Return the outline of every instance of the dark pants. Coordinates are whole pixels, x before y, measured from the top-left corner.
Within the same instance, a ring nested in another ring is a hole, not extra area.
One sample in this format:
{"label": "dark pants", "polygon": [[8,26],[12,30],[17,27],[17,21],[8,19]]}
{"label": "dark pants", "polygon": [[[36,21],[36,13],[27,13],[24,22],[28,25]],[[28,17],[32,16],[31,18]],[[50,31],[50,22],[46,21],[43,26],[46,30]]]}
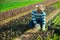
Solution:
{"label": "dark pants", "polygon": [[[36,20],[39,25],[40,23],[40,25],[42,29],[43,22],[44,21],[39,19],[37,20]],[[33,20],[31,20],[29,24],[29,27],[33,28],[34,26],[35,28],[35,23],[34,25]]]}

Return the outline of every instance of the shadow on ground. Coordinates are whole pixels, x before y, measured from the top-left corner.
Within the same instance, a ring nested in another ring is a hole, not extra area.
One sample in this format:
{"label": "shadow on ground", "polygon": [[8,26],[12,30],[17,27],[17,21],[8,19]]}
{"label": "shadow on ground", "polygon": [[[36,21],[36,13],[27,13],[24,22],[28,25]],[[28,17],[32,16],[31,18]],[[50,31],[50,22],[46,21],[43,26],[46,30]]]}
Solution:
{"label": "shadow on ground", "polygon": [[15,37],[19,37],[20,36],[26,31],[30,29],[30,27],[26,24],[24,24],[16,22],[11,22],[2,26],[0,26],[0,39],[3,40],[11,40]]}

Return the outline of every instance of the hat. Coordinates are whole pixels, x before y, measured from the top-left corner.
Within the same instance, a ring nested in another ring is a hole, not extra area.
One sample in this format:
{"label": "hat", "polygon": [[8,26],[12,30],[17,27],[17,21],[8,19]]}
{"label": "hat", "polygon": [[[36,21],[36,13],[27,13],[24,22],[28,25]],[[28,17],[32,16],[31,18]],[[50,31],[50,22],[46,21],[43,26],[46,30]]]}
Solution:
{"label": "hat", "polygon": [[36,5],[35,8],[38,8],[43,11],[44,9],[45,11],[45,7],[42,5]]}

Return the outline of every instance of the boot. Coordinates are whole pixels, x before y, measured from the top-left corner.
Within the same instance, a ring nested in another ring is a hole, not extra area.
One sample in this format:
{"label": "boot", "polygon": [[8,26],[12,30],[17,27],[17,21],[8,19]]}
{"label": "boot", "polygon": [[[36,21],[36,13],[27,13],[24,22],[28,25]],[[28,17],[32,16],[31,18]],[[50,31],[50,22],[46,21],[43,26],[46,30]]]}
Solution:
{"label": "boot", "polygon": [[46,31],[45,25],[43,25],[42,28],[43,31]]}

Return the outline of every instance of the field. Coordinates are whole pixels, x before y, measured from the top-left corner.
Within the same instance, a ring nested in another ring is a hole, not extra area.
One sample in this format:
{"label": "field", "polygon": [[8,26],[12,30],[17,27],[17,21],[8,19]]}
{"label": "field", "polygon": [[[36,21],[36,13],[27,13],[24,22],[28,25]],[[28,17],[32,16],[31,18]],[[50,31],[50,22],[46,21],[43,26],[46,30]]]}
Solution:
{"label": "field", "polygon": [[44,1],[42,0],[16,0],[18,1],[14,0],[7,0],[9,1],[5,0],[1,0],[0,3],[0,12],[4,12],[10,10],[17,8],[21,8],[27,6],[40,2]]}
{"label": "field", "polygon": [[[26,6],[28,7],[19,8],[11,10],[5,11],[7,12],[3,12],[1,13],[0,11],[0,19],[1,21],[8,18],[13,17],[16,15],[20,14],[24,15],[22,13],[29,11],[33,9],[34,9],[36,4],[44,4],[45,6],[45,3],[47,7],[48,6],[59,1],[55,0],[56,1],[53,0],[47,1],[48,0],[45,1],[40,3],[40,2],[32,5]],[[51,1],[55,1],[53,2]],[[51,9],[53,9],[52,7]],[[28,13],[27,12],[27,14],[28,14]],[[2,17],[2,18],[1,19],[1,17]]]}
{"label": "field", "polygon": [[[21,18],[14,20],[13,20],[8,23],[1,26],[0,27],[0,39],[3,40],[14,40],[15,39],[16,40],[17,37],[17,40],[18,40],[18,38],[22,37],[20,36],[24,34],[24,32],[25,32],[30,29],[31,29],[28,24],[29,24],[29,21],[30,23],[32,16],[31,18],[31,13],[27,14],[29,15],[22,16]],[[32,36],[30,38],[28,36],[28,38],[26,39],[23,37],[24,39],[22,40],[27,40],[28,40],[28,39],[31,40],[60,40],[60,13],[58,14],[50,20],[49,21],[47,24],[47,27],[50,26],[53,28],[50,30],[44,31],[40,31],[36,33],[31,33]],[[35,3],[42,2],[42,0],[41,1],[39,0],[35,0],[37,2],[32,2],[33,0],[29,1],[31,0],[26,1],[28,0],[24,1],[26,0],[20,0],[22,1],[18,0],[17,1],[15,0],[8,0],[10,1],[4,0],[6,1],[2,0],[0,2],[0,6],[4,8],[0,8],[2,9],[0,11],[2,12],[13,9],[18,8],[24,7]],[[48,6],[45,11],[47,14],[47,16],[49,16],[51,12],[52,12],[57,9],[60,8],[60,2],[57,3],[49,6]],[[29,33],[28,33],[26,34],[31,34]],[[12,1],[12,2],[11,3],[11,1]],[[3,2],[5,3],[2,3]],[[24,4],[24,5],[23,6],[23,4]],[[7,5],[8,5],[8,6],[7,7]],[[19,38],[19,40],[20,40],[20,39]]]}
{"label": "field", "polygon": [[[31,21],[31,14],[29,14],[27,15],[22,17],[18,19],[11,21],[7,24],[3,25],[0,29],[0,33],[1,31],[0,35],[0,39],[4,40],[4,39],[8,40],[12,40],[16,38],[21,36],[23,33],[29,29],[31,28],[28,26],[29,21]],[[47,10],[49,11],[45,11],[48,13],[54,11],[52,9],[48,9],[52,7],[48,7]],[[31,37],[35,39],[33,36]],[[55,9],[54,7],[53,9]],[[38,40],[38,38],[36,39]],[[51,10],[51,11],[50,12],[50,10]],[[48,17],[48,14],[47,15]],[[36,35],[36,37],[37,37],[37,36]],[[38,35],[38,37],[39,37],[39,36]]]}

